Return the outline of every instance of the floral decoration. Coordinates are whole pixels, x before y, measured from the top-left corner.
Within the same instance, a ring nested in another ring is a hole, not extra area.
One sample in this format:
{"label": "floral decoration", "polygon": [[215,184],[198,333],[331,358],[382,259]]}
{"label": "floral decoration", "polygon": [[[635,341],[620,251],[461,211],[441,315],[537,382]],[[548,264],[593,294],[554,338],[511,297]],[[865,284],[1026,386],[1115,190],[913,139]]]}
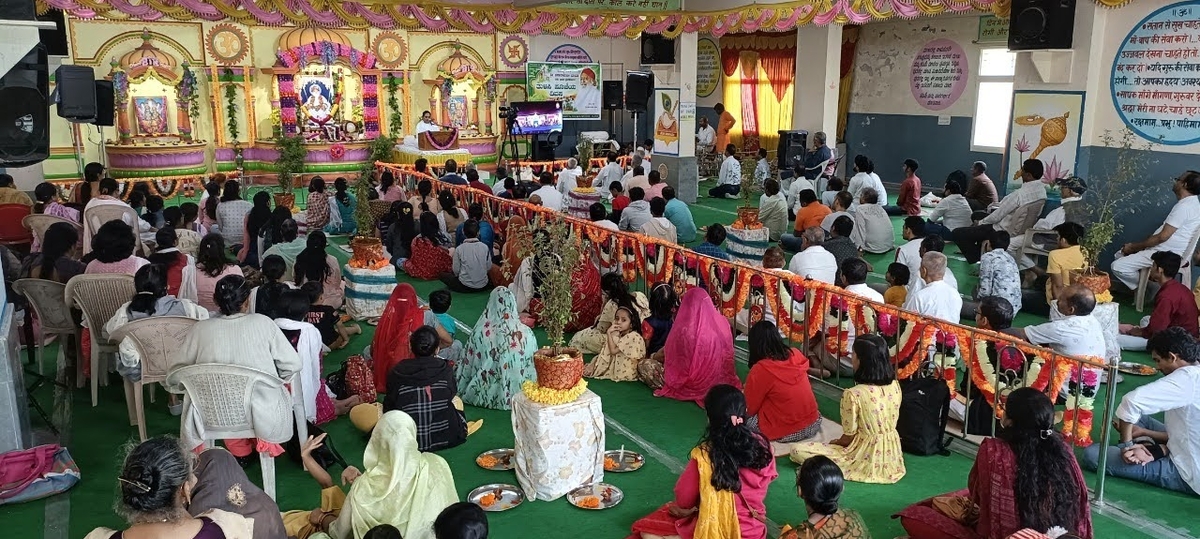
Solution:
{"label": "floral decoration", "polygon": [[344,145],[340,143],[334,143],[329,149],[329,153],[331,158],[336,161],[340,161],[345,157],[346,149]]}
{"label": "floral decoration", "polygon": [[234,79],[234,71],[227,67],[223,69],[221,80],[223,81],[224,93],[226,104],[227,126],[231,139],[236,142],[239,138],[239,125],[237,117],[238,109],[236,101],[237,93],[237,84]]}
{"label": "floral decoration", "polygon": [[540,386],[534,381],[528,380],[522,383],[521,387],[523,394],[533,402],[546,405],[559,405],[574,402],[587,390],[587,381],[581,378],[578,383],[570,389],[564,390],[557,390]]}

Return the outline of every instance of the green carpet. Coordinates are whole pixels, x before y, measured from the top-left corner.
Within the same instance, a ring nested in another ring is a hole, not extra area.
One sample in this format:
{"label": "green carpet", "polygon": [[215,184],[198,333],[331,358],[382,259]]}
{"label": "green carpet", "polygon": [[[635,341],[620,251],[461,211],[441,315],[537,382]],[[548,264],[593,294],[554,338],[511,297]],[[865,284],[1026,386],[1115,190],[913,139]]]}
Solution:
{"label": "green carpet", "polygon": [[[704,413],[694,404],[655,398],[642,384],[593,381],[589,387],[601,396],[608,419],[607,444],[612,450],[623,446],[647,454],[647,465],[633,474],[606,474],[606,480],[624,490],[625,502],[610,511],[596,512],[576,509],[563,500],[528,503],[513,511],[488,515],[494,539],[577,536],[580,530],[596,538],[622,538],[632,522],[670,499],[678,468],[703,432]],[[99,407],[92,408],[87,390],[71,394],[72,416],[70,448],[83,473],[83,481],[66,495],[70,502],[68,537],[81,537],[96,526],[121,527],[122,521],[112,510],[118,468],[124,453],[123,445],[137,441],[136,427],[129,427],[119,378],[113,375],[110,386],[101,389]],[[875,538],[891,538],[904,532],[890,515],[921,498],[965,487],[972,460],[957,454],[946,457],[905,457],[907,476],[895,486],[847,483],[843,503],[863,514]],[[468,407],[468,419],[485,419],[484,427],[460,447],[438,453],[450,462],[461,496],[480,485],[499,482],[516,483],[513,472],[489,472],[476,466],[473,459],[485,450],[513,446],[513,437],[509,413]],[[1194,527],[1191,511],[1196,505],[1196,499],[1117,479],[1109,479],[1107,497],[1170,528]],[[314,508],[319,502],[318,487],[300,467],[283,457],[277,460],[278,505],[284,510]],[[796,522],[805,516],[793,486],[796,466],[784,458],[777,461],[780,478],[773,483],[767,500],[769,517],[776,523]],[[40,537],[45,521],[46,503],[41,501],[14,506],[0,506],[0,521],[9,524],[19,537]],[[326,426],[338,450],[353,464],[360,465],[366,439],[343,418]],[[703,198],[691,207],[697,224],[732,222],[738,201]],[[178,419],[168,415],[161,390],[157,404],[147,403],[146,418],[150,435],[178,434]],[[487,294],[455,294],[451,314],[471,327],[487,301]],[[1097,538],[1139,538],[1151,536],[1098,514],[1094,518]],[[368,344],[375,329],[364,325],[364,335],[355,337],[349,347],[326,356],[326,370],[335,370],[344,358]],[[966,291],[975,285],[953,245],[947,249],[953,271]],[[834,400],[817,397],[824,416],[837,421],[839,407]],[[398,279],[413,284],[423,299],[441,283],[414,281],[402,275]],[[1118,387],[1119,395],[1154,379],[1127,376]],[[892,253],[867,257],[879,274],[894,257]],[[34,395],[44,406],[53,407],[52,391],[44,388]],[[1017,325],[1036,323],[1045,319],[1022,314]],[[1140,317],[1125,304],[1123,322]],[[1125,359],[1148,362],[1147,354],[1127,354]],[[335,247],[330,251],[344,262],[347,255]],[[44,357],[55,358],[56,346],[51,344]],[[256,465],[249,471],[253,480],[259,480]],[[1087,474],[1088,483],[1094,485],[1095,474]],[[745,364],[739,364],[739,374],[745,376]],[[627,429],[634,437],[620,434]]]}

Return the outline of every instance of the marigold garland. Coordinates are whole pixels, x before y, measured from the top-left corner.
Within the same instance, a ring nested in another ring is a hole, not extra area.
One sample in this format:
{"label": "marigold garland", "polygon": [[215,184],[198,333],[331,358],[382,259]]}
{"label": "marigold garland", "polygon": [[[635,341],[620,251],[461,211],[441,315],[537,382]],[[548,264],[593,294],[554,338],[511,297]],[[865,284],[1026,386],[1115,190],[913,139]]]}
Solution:
{"label": "marigold garland", "polygon": [[[1022,353],[1034,357],[1027,367],[1026,386],[1040,390],[1063,385],[1077,360],[1057,356],[1050,350],[1015,341],[1012,337],[991,331],[923,318],[890,305],[877,304],[845,292],[839,287],[737,262],[715,259],[658,239],[640,234],[604,229],[585,220],[521,201],[501,199],[464,186],[444,184],[430,175],[416,172],[413,166],[377,162],[375,166],[401,174],[410,185],[421,179],[431,179],[436,190],[449,189],[458,200],[479,201],[490,214],[487,218],[497,221],[510,215],[520,215],[530,222],[546,218],[565,220],[578,235],[589,239],[594,259],[606,270],[618,267],[625,280],[632,281],[643,276],[651,280],[672,282],[680,293],[691,287],[704,285],[714,297],[714,304],[730,317],[743,307],[750,293],[752,278],[761,277],[766,305],[775,315],[779,328],[786,334],[812,338],[825,329],[821,323],[833,304],[850,313],[852,325],[859,334],[879,330],[891,343],[899,379],[911,378],[925,361],[925,352],[935,343],[940,345],[939,366],[948,385],[953,386],[958,356],[970,367],[970,378],[994,407],[996,392],[989,379],[995,375],[983,363],[979,346],[992,342],[1014,347]],[[1104,363],[1094,358],[1086,358],[1091,363]],[[957,354],[947,353],[946,348],[955,349]],[[793,305],[804,304],[797,312]]]}
{"label": "marigold garland", "polygon": [[572,389],[562,390],[556,390],[539,386],[535,381],[528,380],[522,383],[522,393],[533,402],[546,405],[558,405],[570,403],[576,401],[587,389],[587,380],[581,379]]}

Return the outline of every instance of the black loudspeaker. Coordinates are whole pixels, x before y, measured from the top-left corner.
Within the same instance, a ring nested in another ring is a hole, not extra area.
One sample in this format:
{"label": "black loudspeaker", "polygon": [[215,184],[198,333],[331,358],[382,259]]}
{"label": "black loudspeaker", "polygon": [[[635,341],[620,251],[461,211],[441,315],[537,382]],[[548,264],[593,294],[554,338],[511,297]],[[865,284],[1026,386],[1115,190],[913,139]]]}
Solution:
{"label": "black loudspeaker", "polygon": [[93,68],[82,66],[63,64],[55,71],[57,112],[59,116],[75,122],[91,123],[97,118],[96,88]]}
{"label": "black loudspeaker", "polygon": [[640,60],[642,65],[671,65],[675,64],[675,41],[659,35],[643,33],[641,37],[641,56]]}
{"label": "black loudspeaker", "polygon": [[39,44],[14,65],[0,80],[0,164],[10,167],[20,167],[35,164],[49,157],[49,112],[48,95],[49,79],[46,48]]}
{"label": "black loudspeaker", "polygon": [[58,10],[51,10],[46,13],[38,16],[38,20],[50,22],[54,22],[57,27],[53,30],[47,30],[39,29],[39,37],[41,42],[47,46],[47,53],[51,56],[66,56],[69,52],[63,12]]}
{"label": "black loudspeaker", "polygon": [[1009,50],[1072,49],[1073,31],[1076,0],[1012,0],[1008,45]]}
{"label": "black loudspeaker", "polygon": [[653,87],[653,74],[649,72],[631,71],[627,73],[627,78],[625,84],[625,108],[630,111],[641,112],[646,112]]}
{"label": "black loudspeaker", "polygon": [[34,0],[0,0],[0,13],[2,13],[5,19],[14,20],[26,20],[31,21],[36,19],[36,9]]}
{"label": "black loudspeaker", "polygon": [[107,80],[95,80],[96,112],[95,124],[99,126],[114,126],[115,104],[115,96],[112,82]]}
{"label": "black loudspeaker", "polygon": [[623,108],[623,81],[618,80],[612,81],[603,81],[603,85],[602,89],[603,95],[603,108],[606,110],[619,110]]}
{"label": "black loudspeaker", "polygon": [[808,131],[804,130],[778,130],[779,138],[777,151],[778,159],[778,169],[783,170],[792,168],[792,159],[797,156],[803,156],[807,149],[807,145]]}

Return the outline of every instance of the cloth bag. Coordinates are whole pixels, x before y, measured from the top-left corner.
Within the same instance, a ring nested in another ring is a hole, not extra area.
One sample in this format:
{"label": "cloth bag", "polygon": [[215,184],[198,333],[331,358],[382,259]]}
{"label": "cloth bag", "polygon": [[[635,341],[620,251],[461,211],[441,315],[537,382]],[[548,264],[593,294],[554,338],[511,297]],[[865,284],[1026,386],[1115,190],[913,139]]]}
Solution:
{"label": "cloth bag", "polygon": [[45,498],[68,490],[80,481],[80,470],[66,449],[56,444],[47,444],[24,450],[11,451],[0,455],[0,505],[25,502]]}

